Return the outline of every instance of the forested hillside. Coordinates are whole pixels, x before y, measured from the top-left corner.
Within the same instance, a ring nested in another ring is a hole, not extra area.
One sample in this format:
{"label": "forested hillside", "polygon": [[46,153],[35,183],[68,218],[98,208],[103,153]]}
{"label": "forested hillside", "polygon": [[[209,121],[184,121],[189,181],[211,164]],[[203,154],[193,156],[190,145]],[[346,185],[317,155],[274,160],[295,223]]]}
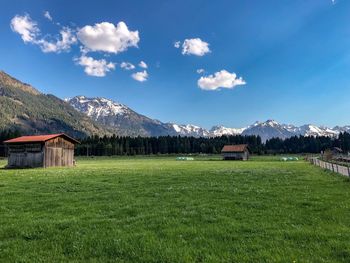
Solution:
{"label": "forested hillside", "polygon": [[0,114],[0,130],[15,129],[19,130],[25,134],[55,133],[64,132],[78,138],[93,134],[108,134],[105,129],[85,115],[76,111],[72,106],[60,99],[52,95],[43,94],[31,86],[21,82],[0,70],[0,103],[1,107]]}

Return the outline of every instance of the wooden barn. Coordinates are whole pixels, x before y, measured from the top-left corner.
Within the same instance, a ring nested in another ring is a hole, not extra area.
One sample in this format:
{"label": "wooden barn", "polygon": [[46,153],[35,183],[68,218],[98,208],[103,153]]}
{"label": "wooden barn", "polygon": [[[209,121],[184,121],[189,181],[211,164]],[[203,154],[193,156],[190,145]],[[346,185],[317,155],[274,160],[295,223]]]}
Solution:
{"label": "wooden barn", "polygon": [[69,166],[74,166],[74,148],[75,144],[80,142],[63,133],[62,133],[60,134],[43,135],[33,136],[24,136],[8,140],[4,142],[8,148],[8,163],[7,168],[15,168],[38,167]]}
{"label": "wooden barn", "polygon": [[248,145],[246,144],[243,144],[239,145],[225,145],[222,150],[221,152],[224,160],[248,160],[249,158],[249,152]]}

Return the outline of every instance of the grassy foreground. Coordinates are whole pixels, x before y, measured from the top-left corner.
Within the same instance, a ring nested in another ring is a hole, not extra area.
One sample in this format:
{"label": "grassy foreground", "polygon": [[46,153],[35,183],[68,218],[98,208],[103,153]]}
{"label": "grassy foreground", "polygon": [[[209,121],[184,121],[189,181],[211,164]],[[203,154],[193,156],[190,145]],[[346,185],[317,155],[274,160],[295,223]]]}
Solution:
{"label": "grassy foreground", "polygon": [[[109,158],[79,159],[77,168],[32,169],[24,170],[0,170],[0,262],[193,262],[350,262],[350,182],[346,178],[324,171],[305,162],[281,162],[271,158],[256,158],[248,162],[235,162],[203,159],[185,162],[175,161],[175,157],[161,158]],[[0,166],[4,165],[5,161],[0,161]]]}

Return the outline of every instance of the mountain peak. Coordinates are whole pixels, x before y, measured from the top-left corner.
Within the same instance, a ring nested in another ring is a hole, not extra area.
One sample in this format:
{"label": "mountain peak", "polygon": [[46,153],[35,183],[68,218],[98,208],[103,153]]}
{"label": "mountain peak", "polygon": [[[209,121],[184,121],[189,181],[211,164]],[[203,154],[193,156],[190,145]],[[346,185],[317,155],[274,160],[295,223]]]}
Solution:
{"label": "mountain peak", "polygon": [[228,128],[222,125],[216,125],[218,126],[213,126],[210,130],[210,134],[213,136],[232,135],[237,135],[242,134],[242,133],[246,128]]}
{"label": "mountain peak", "polygon": [[276,126],[280,126],[280,124],[274,120],[270,119],[264,122],[260,123],[260,125],[267,126],[275,127]]}
{"label": "mountain peak", "polygon": [[98,120],[102,115],[103,117],[110,116],[114,116],[126,114],[130,109],[124,105],[113,101],[109,99],[101,97],[97,97],[91,98],[85,96],[79,95],[81,96],[76,96],[72,98],[65,99],[65,101],[72,105],[75,109],[84,113],[95,120]]}

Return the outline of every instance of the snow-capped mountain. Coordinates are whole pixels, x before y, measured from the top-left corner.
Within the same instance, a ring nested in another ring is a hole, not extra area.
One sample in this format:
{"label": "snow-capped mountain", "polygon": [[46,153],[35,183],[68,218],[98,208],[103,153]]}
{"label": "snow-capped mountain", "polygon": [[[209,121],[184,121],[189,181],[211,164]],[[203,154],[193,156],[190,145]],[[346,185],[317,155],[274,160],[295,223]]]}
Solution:
{"label": "snow-capped mountain", "polygon": [[198,126],[193,125],[189,124],[185,125],[172,124],[172,126],[177,134],[182,135],[180,136],[185,136],[204,137],[208,137],[210,136],[210,132],[207,130]]}
{"label": "snow-capped mountain", "polygon": [[261,137],[262,141],[266,141],[268,139],[275,137],[281,138],[283,139],[288,138],[294,135],[292,131],[291,132],[291,128],[286,125],[280,124],[277,122],[273,120],[268,120],[265,122],[256,122],[252,125],[248,126],[242,133],[242,135],[258,135]]}
{"label": "snow-capped mountain", "polygon": [[322,136],[335,137],[339,135],[340,131],[339,131],[335,129],[331,129],[327,127],[322,126],[318,127],[314,125],[308,124],[309,125],[304,125],[297,128],[296,134],[306,136]]}
{"label": "snow-capped mountain", "polygon": [[65,99],[65,101],[72,105],[76,109],[84,113],[90,117],[97,120],[101,117],[113,116],[122,115],[130,113],[130,109],[126,106],[122,104],[113,101],[105,98],[88,98],[84,96],[75,96],[77,97]]}
{"label": "snow-capped mountain", "polygon": [[243,133],[243,131],[247,129],[246,127],[244,128],[229,128],[222,126],[213,126],[210,130],[209,134],[211,135],[209,136],[214,136],[214,137],[218,136],[227,135],[239,135]]}
{"label": "snow-capped mountain", "polygon": [[335,126],[333,129],[333,130],[338,132],[338,133],[342,132],[346,132],[350,133],[350,125],[346,125],[348,126],[339,127],[341,126]]}
{"label": "snow-capped mountain", "polygon": [[331,128],[309,124],[298,127],[290,124],[281,124],[273,120],[268,120],[264,122],[257,121],[253,124],[243,128],[230,128],[222,126],[213,126],[210,130],[191,124],[181,125],[174,123],[164,123],[158,120],[152,119],[136,112],[125,105],[105,98],[90,98],[83,96],[78,96],[73,98],[64,100],[77,110],[84,113],[96,121],[110,129],[114,130],[116,134],[120,135],[141,136],[159,136],[168,135],[172,136],[177,135],[183,136],[206,137],[214,137],[226,135],[259,135],[263,142],[274,137],[285,139],[294,136],[325,136],[334,137],[338,136],[340,132],[350,132],[350,126],[338,127]]}
{"label": "snow-capped mountain", "polygon": [[105,98],[90,98],[83,96],[76,96],[75,98],[64,99],[67,102],[77,110],[87,115],[99,123],[112,129],[116,134],[124,136],[150,136],[173,135],[177,135],[177,134],[171,125],[160,122],[160,121],[149,118],[136,112],[124,105]]}
{"label": "snow-capped mountain", "polygon": [[242,135],[259,135],[262,139],[264,141],[271,138],[276,137],[284,139],[289,137],[302,135],[303,136],[318,136],[337,137],[340,132],[345,132],[347,126],[343,127],[336,127],[332,129],[327,127],[321,126],[312,125],[312,124],[303,125],[299,127],[289,124],[281,124],[273,120],[268,120],[265,122],[257,122],[250,126],[242,132]]}

